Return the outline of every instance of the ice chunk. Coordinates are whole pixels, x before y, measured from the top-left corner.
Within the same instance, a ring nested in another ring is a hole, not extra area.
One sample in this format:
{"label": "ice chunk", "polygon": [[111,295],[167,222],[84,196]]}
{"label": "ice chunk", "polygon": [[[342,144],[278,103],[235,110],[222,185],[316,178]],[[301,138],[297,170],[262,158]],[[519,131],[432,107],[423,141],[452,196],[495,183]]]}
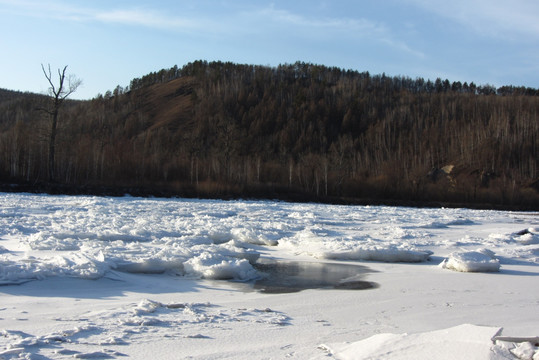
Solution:
{"label": "ice chunk", "polygon": [[233,238],[239,241],[256,245],[274,246],[278,245],[278,241],[271,239],[267,238],[265,234],[258,233],[252,229],[246,228],[234,228],[231,232]]}
{"label": "ice chunk", "polygon": [[184,268],[186,273],[208,279],[225,279],[248,280],[258,277],[258,273],[247,260],[228,257],[218,254],[204,253],[196,257],[190,259],[184,263]]}
{"label": "ice chunk", "polygon": [[515,233],[513,235],[514,240],[523,245],[532,245],[539,244],[539,235],[537,230],[539,230],[536,228],[528,228]]}
{"label": "ice chunk", "polygon": [[520,344],[515,348],[510,351],[514,355],[519,359],[536,359],[535,352],[536,354],[536,349],[535,345],[530,342],[524,342]]}
{"label": "ice chunk", "polygon": [[459,218],[461,219],[458,219],[451,221],[448,222],[447,225],[460,225],[458,226],[467,225],[474,225],[475,223],[475,222],[469,219]]}
{"label": "ice chunk", "polygon": [[450,254],[448,258],[443,260],[439,265],[441,268],[464,272],[496,272],[500,270],[500,265],[499,261],[491,250],[485,249],[480,249],[476,251],[458,252]]}
{"label": "ice chunk", "polygon": [[171,270],[174,273],[178,274],[182,274],[183,270],[183,263],[179,260],[173,260],[167,261],[155,258],[151,258],[139,262],[129,263],[122,263],[117,265],[116,268],[117,270],[132,273],[154,274],[158,274],[166,272],[167,270]]}

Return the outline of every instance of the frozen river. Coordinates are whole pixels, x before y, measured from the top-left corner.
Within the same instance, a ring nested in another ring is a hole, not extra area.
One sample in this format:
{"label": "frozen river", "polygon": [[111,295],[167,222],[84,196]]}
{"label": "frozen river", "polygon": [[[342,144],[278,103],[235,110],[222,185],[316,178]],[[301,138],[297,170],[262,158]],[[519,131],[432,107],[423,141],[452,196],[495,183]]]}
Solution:
{"label": "frozen river", "polygon": [[[493,335],[531,337],[539,335],[539,218],[537,213],[458,209],[423,209],[377,206],[342,206],[264,201],[237,201],[53,196],[24,194],[0,194],[0,289],[0,332],[0,357],[15,358],[129,357],[142,359],[149,354],[160,354],[161,358],[191,357],[210,358],[292,357],[385,358],[389,353],[406,355],[387,334],[398,334],[403,343],[416,344],[415,355],[429,350],[442,329],[460,329],[483,346],[468,348],[472,357],[485,351],[494,356],[517,356],[529,344],[528,354],[536,351],[532,342],[491,342]],[[467,342],[448,330],[444,333],[454,337],[452,351],[460,351]]]}

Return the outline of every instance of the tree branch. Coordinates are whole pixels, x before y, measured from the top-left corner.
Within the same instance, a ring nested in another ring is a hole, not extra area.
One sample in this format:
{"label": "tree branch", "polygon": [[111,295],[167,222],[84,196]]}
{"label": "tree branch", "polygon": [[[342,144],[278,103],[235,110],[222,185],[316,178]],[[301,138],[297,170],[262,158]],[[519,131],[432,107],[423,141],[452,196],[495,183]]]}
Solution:
{"label": "tree branch", "polygon": [[41,64],[42,70],[50,86],[49,91],[49,93],[56,95],[56,90],[53,82],[52,81],[52,75],[50,67],[50,64],[48,64],[48,73],[45,69],[43,65],[44,64]]}

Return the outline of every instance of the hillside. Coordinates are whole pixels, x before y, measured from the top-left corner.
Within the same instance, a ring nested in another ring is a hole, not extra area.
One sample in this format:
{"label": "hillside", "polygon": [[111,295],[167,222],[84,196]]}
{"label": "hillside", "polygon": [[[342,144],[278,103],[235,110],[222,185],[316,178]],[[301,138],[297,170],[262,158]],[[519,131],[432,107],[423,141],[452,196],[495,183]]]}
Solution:
{"label": "hillside", "polygon": [[[407,204],[453,204],[492,207],[539,208],[538,137],[539,93],[536,89],[508,86],[498,88],[438,79],[434,81],[377,75],[304,63],[286,64],[275,68],[231,63],[197,61],[178,68],[165,69],[133,80],[127,89],[120,88],[88,101],[67,103],[62,112],[56,146],[56,176],[53,188],[69,191],[132,191],[150,194],[214,197],[258,197],[339,202],[385,202]],[[31,188],[53,186],[47,180],[47,118],[36,109],[44,97],[1,90],[0,95],[0,181],[6,184],[16,183]]]}

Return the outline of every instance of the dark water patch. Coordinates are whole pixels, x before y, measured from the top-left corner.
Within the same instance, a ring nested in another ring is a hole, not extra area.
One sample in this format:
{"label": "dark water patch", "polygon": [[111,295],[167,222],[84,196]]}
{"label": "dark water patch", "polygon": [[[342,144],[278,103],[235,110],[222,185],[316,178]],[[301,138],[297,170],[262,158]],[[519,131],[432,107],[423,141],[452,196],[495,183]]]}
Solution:
{"label": "dark water patch", "polygon": [[280,261],[264,259],[260,259],[252,266],[261,273],[262,277],[254,282],[252,286],[257,291],[270,294],[298,292],[307,289],[328,289],[361,290],[373,288],[379,286],[375,283],[363,280],[367,273],[374,272],[367,267],[359,265],[332,263],[287,261]]}

